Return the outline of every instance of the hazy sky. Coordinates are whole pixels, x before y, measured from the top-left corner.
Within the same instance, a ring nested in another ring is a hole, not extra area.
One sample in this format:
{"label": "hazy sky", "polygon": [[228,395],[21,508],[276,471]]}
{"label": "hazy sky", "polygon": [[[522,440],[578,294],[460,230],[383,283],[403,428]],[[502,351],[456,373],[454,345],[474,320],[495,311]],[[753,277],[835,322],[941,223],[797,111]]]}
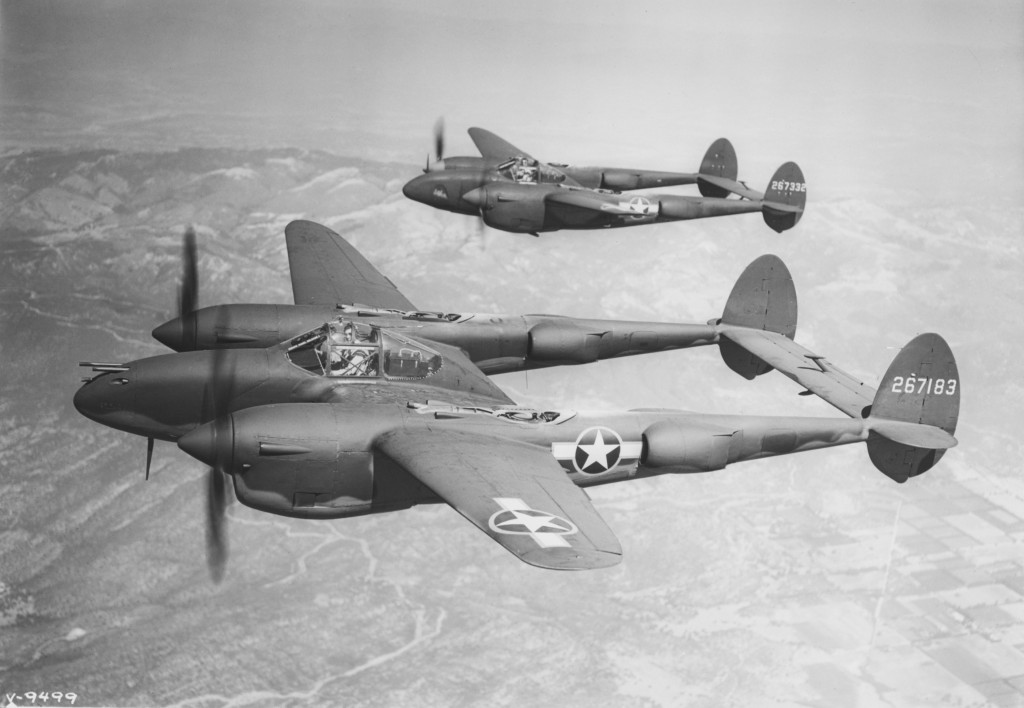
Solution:
{"label": "hazy sky", "polygon": [[438,115],[447,117],[449,154],[473,153],[465,128],[484,125],[545,160],[694,170],[709,142],[723,134],[733,140],[740,157],[740,176],[761,188],[778,163],[797,160],[817,197],[977,199],[995,195],[1017,203],[1024,184],[1024,5],[1014,2],[755,2],[701,3],[539,2],[489,3],[442,1],[428,3],[303,1],[155,2],[135,0],[4,2],[0,19],[0,125],[4,145],[94,145],[160,147],[197,144],[298,145],[409,162],[420,162],[430,149],[430,128]]}

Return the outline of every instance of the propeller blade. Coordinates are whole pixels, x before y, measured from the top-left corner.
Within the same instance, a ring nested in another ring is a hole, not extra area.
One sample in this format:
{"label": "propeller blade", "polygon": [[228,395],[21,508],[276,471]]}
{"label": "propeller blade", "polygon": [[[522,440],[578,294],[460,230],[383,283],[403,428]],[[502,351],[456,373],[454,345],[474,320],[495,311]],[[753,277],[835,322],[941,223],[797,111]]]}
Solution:
{"label": "propeller blade", "polygon": [[[216,583],[220,583],[224,575],[228,559],[228,544],[226,530],[226,507],[231,502],[228,474],[221,466],[222,462],[218,459],[213,467],[209,468],[207,482],[207,561],[211,579]],[[231,389],[234,370],[231,350],[218,349],[210,351],[210,378],[205,389],[202,406],[204,418],[217,421],[230,414]]]}
{"label": "propeller blade", "polygon": [[434,128],[434,138],[435,156],[437,162],[443,160],[444,154],[444,128],[445,126],[443,117],[439,117],[436,122]]}
{"label": "propeller blade", "polygon": [[145,474],[146,481],[148,481],[150,476],[151,465],[155,441],[153,437],[149,437],[147,440],[146,467]]}
{"label": "propeller blade", "polygon": [[186,229],[183,239],[183,267],[182,278],[178,292],[178,313],[179,317],[194,311],[198,305],[197,249],[196,244],[196,235],[194,229],[191,225]]}
{"label": "propeller blade", "polygon": [[216,583],[220,583],[224,576],[228,555],[228,546],[225,528],[225,514],[227,502],[227,495],[225,475],[218,469],[210,467],[207,474],[207,505],[206,550],[207,563],[212,580]]}

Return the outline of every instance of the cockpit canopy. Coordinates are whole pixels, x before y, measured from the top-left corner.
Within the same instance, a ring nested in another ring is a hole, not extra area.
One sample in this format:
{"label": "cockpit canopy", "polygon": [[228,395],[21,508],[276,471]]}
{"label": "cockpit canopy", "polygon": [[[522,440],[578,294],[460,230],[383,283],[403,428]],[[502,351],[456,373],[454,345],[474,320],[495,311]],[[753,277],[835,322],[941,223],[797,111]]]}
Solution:
{"label": "cockpit canopy", "polygon": [[499,172],[505,172],[515,182],[521,184],[562,183],[566,178],[560,171],[548,168],[535,159],[519,155],[502,163],[497,168]]}
{"label": "cockpit canopy", "polygon": [[286,354],[292,363],[315,374],[348,379],[371,379],[383,376],[389,379],[410,379],[425,378],[440,369],[443,361],[441,355],[421,344],[394,333],[372,325],[339,318],[289,341]]}

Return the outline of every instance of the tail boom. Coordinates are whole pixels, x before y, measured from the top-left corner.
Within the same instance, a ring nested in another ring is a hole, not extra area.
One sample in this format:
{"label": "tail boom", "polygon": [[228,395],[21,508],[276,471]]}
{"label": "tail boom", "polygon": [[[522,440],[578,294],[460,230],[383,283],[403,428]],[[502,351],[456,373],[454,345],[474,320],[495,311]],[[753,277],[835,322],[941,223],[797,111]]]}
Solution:
{"label": "tail boom", "polygon": [[642,461],[648,475],[673,471],[702,472],[719,470],[734,463],[870,441],[877,437],[898,444],[914,443],[944,449],[956,445],[956,440],[946,432],[933,426],[893,421],[884,422],[861,419],[755,416],[694,415],[681,420],[671,418],[655,422],[644,429]]}

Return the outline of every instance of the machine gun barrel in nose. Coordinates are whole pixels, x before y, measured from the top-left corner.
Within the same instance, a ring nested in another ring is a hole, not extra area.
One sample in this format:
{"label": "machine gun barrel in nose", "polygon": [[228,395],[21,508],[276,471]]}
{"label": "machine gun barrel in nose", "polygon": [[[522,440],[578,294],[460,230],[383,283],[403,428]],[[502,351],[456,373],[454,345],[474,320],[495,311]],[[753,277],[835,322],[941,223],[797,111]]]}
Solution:
{"label": "machine gun barrel in nose", "polygon": [[130,370],[129,366],[123,364],[94,362],[79,362],[79,366],[90,367],[94,372],[109,373],[126,372]]}

